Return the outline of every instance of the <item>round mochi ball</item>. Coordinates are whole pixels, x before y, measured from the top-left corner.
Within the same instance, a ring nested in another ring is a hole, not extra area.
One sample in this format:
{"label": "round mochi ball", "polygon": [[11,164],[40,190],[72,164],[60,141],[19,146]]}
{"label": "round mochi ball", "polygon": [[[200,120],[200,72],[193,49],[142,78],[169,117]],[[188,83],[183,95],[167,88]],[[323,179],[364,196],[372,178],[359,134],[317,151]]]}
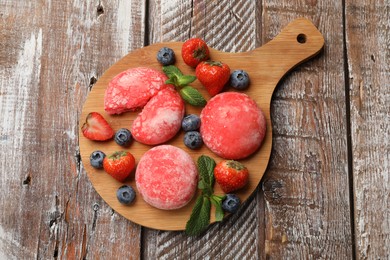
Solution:
{"label": "round mochi ball", "polygon": [[236,92],[225,92],[217,95],[208,101],[200,116],[201,120],[201,125],[200,130],[204,144],[213,152],[219,156],[226,159],[242,159],[251,155],[261,146],[266,133],[266,121],[263,113],[254,100],[245,94]]}
{"label": "round mochi ball", "polygon": [[139,192],[145,201],[152,206],[164,210],[171,210],[184,207],[193,197],[197,189],[198,177],[197,167],[189,154],[181,149],[171,145],[161,145],[153,148],[146,152],[141,158],[138,164],[135,175],[136,185]]}

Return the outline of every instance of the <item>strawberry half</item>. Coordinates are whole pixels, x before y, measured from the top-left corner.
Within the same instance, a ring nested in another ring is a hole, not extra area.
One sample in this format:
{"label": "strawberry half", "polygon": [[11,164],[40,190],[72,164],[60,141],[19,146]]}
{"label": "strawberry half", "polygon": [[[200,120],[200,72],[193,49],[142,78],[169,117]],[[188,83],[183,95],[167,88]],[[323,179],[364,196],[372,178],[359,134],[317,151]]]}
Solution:
{"label": "strawberry half", "polygon": [[198,38],[192,38],[183,43],[182,48],[182,56],[183,60],[187,65],[195,68],[198,64],[202,61],[208,60],[210,56],[209,50],[207,45],[202,39]]}
{"label": "strawberry half", "polygon": [[123,151],[117,151],[110,155],[105,157],[103,161],[103,167],[105,171],[115,179],[121,182],[124,182],[129,176],[134,169],[135,167],[135,159],[133,155],[129,152]]}
{"label": "strawberry half", "polygon": [[196,76],[198,79],[206,89],[211,96],[215,95],[222,91],[223,88],[230,78],[230,69],[228,65],[218,61],[202,61],[196,68]]}
{"label": "strawberry half", "polygon": [[103,117],[102,115],[96,112],[92,112],[87,115],[86,121],[83,125],[81,129],[84,136],[89,139],[91,140],[100,141],[104,141],[110,139],[115,135],[114,131],[108,123]]}
{"label": "strawberry half", "polygon": [[249,177],[249,172],[247,168],[241,163],[237,161],[231,160],[224,160],[219,162],[214,169],[214,176],[216,181],[220,186],[222,190],[226,193],[231,193],[229,192],[235,191],[242,188],[247,184]]}

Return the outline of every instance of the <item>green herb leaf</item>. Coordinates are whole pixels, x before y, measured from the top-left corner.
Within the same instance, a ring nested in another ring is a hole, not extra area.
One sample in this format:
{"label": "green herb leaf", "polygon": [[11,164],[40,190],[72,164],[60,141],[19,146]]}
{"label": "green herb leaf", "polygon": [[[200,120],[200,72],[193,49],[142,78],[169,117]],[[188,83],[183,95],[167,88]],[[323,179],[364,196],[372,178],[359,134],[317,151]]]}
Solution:
{"label": "green herb leaf", "polygon": [[210,223],[210,213],[211,205],[210,200],[207,196],[200,195],[197,199],[189,220],[188,221],[186,225],[186,234],[189,235],[193,236],[201,234],[207,228]]}
{"label": "green herb leaf", "polygon": [[187,85],[196,80],[196,76],[190,75],[183,75],[179,68],[173,65],[168,66],[163,66],[163,72],[167,75],[168,79],[164,82],[167,84],[172,84],[178,89],[181,96],[183,100],[190,104],[194,106],[205,106],[207,102],[203,97],[198,90]]}
{"label": "green herb leaf", "polygon": [[220,221],[224,218],[224,213],[222,207],[222,202],[223,196],[218,196],[213,194],[214,176],[214,170],[216,163],[212,158],[205,155],[201,155],[198,159],[197,164],[200,177],[198,184],[198,188],[202,190],[202,194],[198,197],[196,201],[189,220],[186,225],[186,233],[189,235],[198,235],[206,229],[210,223],[210,216],[211,202],[216,208],[216,221]]}
{"label": "green herb leaf", "polygon": [[175,77],[171,78],[170,78],[165,81],[165,84],[171,84],[175,86],[179,83],[177,83],[177,78]]}
{"label": "green herb leaf", "polygon": [[184,75],[182,73],[177,67],[173,65],[168,65],[170,66],[163,66],[162,71],[163,69],[163,71],[168,77],[169,78],[175,78],[173,77],[179,78]]}
{"label": "green herb leaf", "polygon": [[225,196],[222,196],[212,195],[210,198],[211,203],[215,206],[216,209],[215,216],[216,221],[222,221],[224,217],[224,212],[222,208],[222,200],[223,200]]}
{"label": "green herb leaf", "polygon": [[181,89],[180,90],[179,92],[181,96],[185,101],[194,106],[205,106],[207,102],[203,97],[198,90],[189,86],[186,86]]}
{"label": "green herb leaf", "polygon": [[206,189],[208,185],[205,183],[203,179],[200,179],[198,183],[198,189],[202,190]]}
{"label": "green herb leaf", "polygon": [[205,155],[201,155],[198,159],[197,164],[198,164],[198,168],[200,175],[200,176],[206,183],[208,185],[212,188],[214,184],[214,169],[216,165],[216,162],[210,157]]}
{"label": "green herb leaf", "polygon": [[196,80],[196,76],[190,75],[184,75],[180,77],[179,77],[177,82],[179,86],[185,86],[191,83]]}
{"label": "green herb leaf", "polygon": [[218,204],[214,206],[216,207],[216,209],[215,218],[217,222],[219,222],[223,220],[224,216],[224,212],[222,208],[222,204]]}

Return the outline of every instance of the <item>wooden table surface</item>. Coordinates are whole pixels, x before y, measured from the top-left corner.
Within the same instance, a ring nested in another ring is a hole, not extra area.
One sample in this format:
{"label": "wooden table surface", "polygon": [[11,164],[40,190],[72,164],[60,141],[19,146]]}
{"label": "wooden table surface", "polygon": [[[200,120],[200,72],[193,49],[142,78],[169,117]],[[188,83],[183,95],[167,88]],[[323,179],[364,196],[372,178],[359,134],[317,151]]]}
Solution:
{"label": "wooden table surface", "polygon": [[[390,126],[390,1],[330,0],[199,1],[179,0],[172,1],[108,0],[0,0],[0,259],[266,259],[390,259],[390,182],[389,178]],[[320,55],[289,73],[278,85],[271,105],[273,129],[273,148],[267,171],[253,196],[241,207],[240,211],[223,222],[213,225],[200,237],[188,237],[182,232],[171,232],[148,229],[133,223],[114,212],[96,193],[85,172],[78,148],[78,123],[81,110],[90,90],[106,69],[132,50],[160,41],[184,41],[191,37],[202,37],[211,47],[228,52],[239,52],[251,50],[268,42],[285,26],[297,17],[305,17],[311,20],[324,36],[326,45]]]}

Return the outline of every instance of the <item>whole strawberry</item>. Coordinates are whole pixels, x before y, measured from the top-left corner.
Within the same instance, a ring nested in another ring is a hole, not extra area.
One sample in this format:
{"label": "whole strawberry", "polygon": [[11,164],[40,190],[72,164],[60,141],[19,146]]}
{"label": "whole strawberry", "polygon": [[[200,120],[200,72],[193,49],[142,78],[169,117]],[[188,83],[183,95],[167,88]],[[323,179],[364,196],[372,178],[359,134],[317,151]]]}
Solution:
{"label": "whole strawberry", "polygon": [[102,115],[96,112],[92,112],[87,115],[86,121],[83,125],[81,129],[84,136],[89,139],[91,140],[100,141],[104,141],[110,139],[114,136],[114,132],[110,125],[108,123],[103,117]]}
{"label": "whole strawberry", "polygon": [[229,192],[235,191],[242,188],[247,184],[249,177],[249,172],[247,168],[241,163],[237,161],[231,160],[224,160],[219,162],[214,169],[214,176],[216,181],[220,186],[222,190],[226,193],[231,193]]}
{"label": "whole strawberry", "polygon": [[106,156],[103,161],[103,167],[106,172],[118,181],[123,182],[127,179],[135,167],[135,159],[133,156],[130,152],[122,151],[118,151],[109,156]]}
{"label": "whole strawberry", "polygon": [[210,56],[209,50],[207,45],[202,39],[198,38],[192,38],[183,43],[182,48],[182,57],[185,63],[190,66],[195,68],[198,64],[202,61],[208,60]]}
{"label": "whole strawberry", "polygon": [[213,96],[221,92],[225,84],[229,81],[230,75],[230,69],[228,65],[218,61],[204,61],[199,64],[196,68],[196,76],[198,79],[206,89],[211,96]]}

